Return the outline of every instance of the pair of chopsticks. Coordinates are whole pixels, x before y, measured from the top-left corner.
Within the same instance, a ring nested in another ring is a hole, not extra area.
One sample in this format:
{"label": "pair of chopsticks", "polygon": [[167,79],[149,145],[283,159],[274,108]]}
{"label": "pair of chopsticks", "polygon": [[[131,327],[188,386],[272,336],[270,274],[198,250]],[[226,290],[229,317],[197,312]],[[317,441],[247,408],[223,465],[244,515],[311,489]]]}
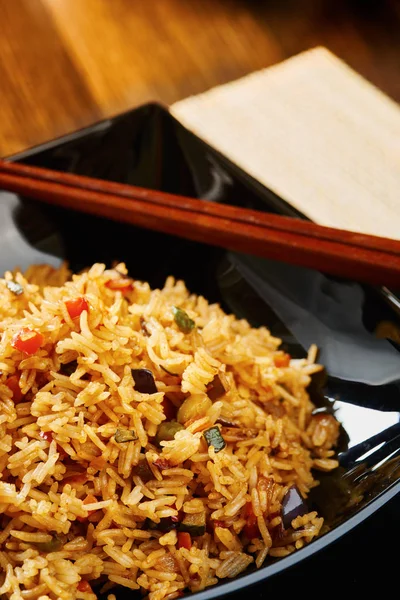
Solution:
{"label": "pair of chopsticks", "polygon": [[118,183],[9,162],[0,160],[0,188],[45,202],[158,231],[240,252],[311,268],[337,276],[377,285],[400,286],[400,241],[378,237],[321,226],[311,222],[227,205],[219,204]]}

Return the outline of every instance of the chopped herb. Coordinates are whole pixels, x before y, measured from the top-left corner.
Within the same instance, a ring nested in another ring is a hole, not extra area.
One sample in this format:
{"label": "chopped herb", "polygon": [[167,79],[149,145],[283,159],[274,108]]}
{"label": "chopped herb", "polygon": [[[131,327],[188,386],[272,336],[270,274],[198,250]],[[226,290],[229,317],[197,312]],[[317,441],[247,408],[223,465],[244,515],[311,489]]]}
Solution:
{"label": "chopped herb", "polygon": [[134,441],[138,439],[134,431],[130,430],[127,430],[117,429],[114,438],[117,443],[124,443]]}
{"label": "chopped herb", "polygon": [[195,326],[195,322],[189,317],[185,311],[180,308],[173,306],[172,310],[174,317],[174,319],[178,327],[182,332],[186,334],[191,332]]}
{"label": "chopped herb", "polygon": [[157,433],[155,439],[156,442],[159,446],[161,441],[172,441],[174,438],[176,433],[184,429],[183,425],[175,421],[164,421],[158,426]]}
{"label": "chopped herb", "polygon": [[63,545],[63,542],[61,538],[56,534],[54,534],[52,538],[53,539],[48,542],[44,542],[36,543],[35,546],[42,552],[46,553],[55,552],[59,550],[60,550]]}
{"label": "chopped herb", "polygon": [[155,382],[153,374],[150,370],[146,369],[131,369],[132,375],[135,385],[135,390],[141,393],[153,394],[158,392]]}
{"label": "chopped herb", "polygon": [[216,453],[222,450],[227,446],[224,440],[218,427],[214,426],[203,432],[203,434],[208,446],[213,446]]}
{"label": "chopped herb", "polygon": [[24,291],[23,287],[18,283],[14,281],[11,280],[6,282],[6,285],[10,292],[17,296],[21,295]]}

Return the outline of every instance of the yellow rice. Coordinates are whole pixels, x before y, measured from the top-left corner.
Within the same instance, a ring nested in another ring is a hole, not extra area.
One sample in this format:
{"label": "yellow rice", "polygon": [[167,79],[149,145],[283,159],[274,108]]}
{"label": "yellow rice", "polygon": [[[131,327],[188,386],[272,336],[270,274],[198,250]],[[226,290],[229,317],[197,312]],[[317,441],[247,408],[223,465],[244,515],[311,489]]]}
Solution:
{"label": "yellow rice", "polygon": [[[329,471],[338,466],[333,453],[339,430],[334,417],[316,415],[307,391],[312,374],[321,368],[315,364],[316,349],[312,346],[307,359],[291,360],[279,349],[280,343],[265,327],[255,329],[201,297],[189,294],[183,282],[168,278],[163,290],[151,290],[147,283],[136,281],[124,290],[112,289],[108,282],[128,277],[123,263],[111,270],[97,263],[85,272],[71,277],[65,265],[58,272],[46,266],[31,267],[26,274],[8,272],[0,282],[0,595],[13,599],[95,599],[94,589],[107,592],[117,585],[142,590],[153,600],[171,599],[238,575],[254,563],[259,569],[268,557],[284,557],[318,536],[324,520],[314,512],[299,516],[285,529],[282,524],[282,502],[290,487],[295,485],[305,499],[315,484],[314,469]],[[168,412],[176,410],[189,398],[193,398],[194,411],[174,438],[157,444],[155,437]],[[185,515],[206,514],[206,533],[191,536],[189,545],[180,543],[180,524]],[[43,334],[42,346],[31,355],[15,348],[15,337],[24,328]],[[157,390],[148,394],[136,390],[131,369],[148,369],[153,374]],[[217,426],[227,445],[220,452],[206,441],[203,432]],[[84,297],[90,307],[73,320],[65,302]],[[173,307],[182,308],[196,326],[184,333],[174,317]],[[222,393],[211,402],[208,395],[217,379],[224,384]],[[132,440],[122,443],[115,439],[117,429],[133,432]],[[21,400],[9,384],[12,377],[19,383]],[[144,459],[150,476],[145,478],[137,465]],[[12,280],[23,288],[19,295],[9,289]],[[66,373],[64,366],[75,363],[73,373]]]}

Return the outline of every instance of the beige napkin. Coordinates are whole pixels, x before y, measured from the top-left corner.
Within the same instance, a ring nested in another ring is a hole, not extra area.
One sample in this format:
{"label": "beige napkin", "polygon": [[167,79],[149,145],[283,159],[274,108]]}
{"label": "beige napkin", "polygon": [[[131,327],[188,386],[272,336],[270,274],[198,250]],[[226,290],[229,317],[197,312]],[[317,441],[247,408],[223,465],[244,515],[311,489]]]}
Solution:
{"label": "beige napkin", "polygon": [[324,48],[316,48],[296,56],[274,66],[177,103],[171,107],[171,113],[187,127],[247,172],[316,222],[330,226],[400,239],[400,107],[335,56]]}

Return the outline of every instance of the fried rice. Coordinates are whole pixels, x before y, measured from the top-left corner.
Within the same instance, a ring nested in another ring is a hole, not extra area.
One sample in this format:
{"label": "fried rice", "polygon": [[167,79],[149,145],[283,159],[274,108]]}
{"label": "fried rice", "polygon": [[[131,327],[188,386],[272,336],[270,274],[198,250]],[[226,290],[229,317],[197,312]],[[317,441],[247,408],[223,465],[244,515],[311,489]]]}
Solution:
{"label": "fried rice", "polygon": [[318,484],[314,470],[330,471],[338,466],[334,450],[340,427],[332,415],[315,412],[307,391],[312,375],[322,368],[315,363],[317,349],[312,346],[307,358],[294,360],[280,349],[281,342],[264,327],[256,329],[199,296],[189,294],[183,282],[168,278],[163,289],[151,289],[147,283],[130,279],[123,263],[109,269],[97,263],[88,270],[72,277],[65,265],[59,271],[46,266],[33,266],[24,274],[7,272],[0,282],[0,568],[0,595],[13,600],[94,599],[97,593],[108,593],[112,600],[115,585],[142,591],[152,600],[173,599],[239,575],[250,566],[261,567],[267,559],[287,556],[320,534],[324,520],[304,503],[311,489]]}

